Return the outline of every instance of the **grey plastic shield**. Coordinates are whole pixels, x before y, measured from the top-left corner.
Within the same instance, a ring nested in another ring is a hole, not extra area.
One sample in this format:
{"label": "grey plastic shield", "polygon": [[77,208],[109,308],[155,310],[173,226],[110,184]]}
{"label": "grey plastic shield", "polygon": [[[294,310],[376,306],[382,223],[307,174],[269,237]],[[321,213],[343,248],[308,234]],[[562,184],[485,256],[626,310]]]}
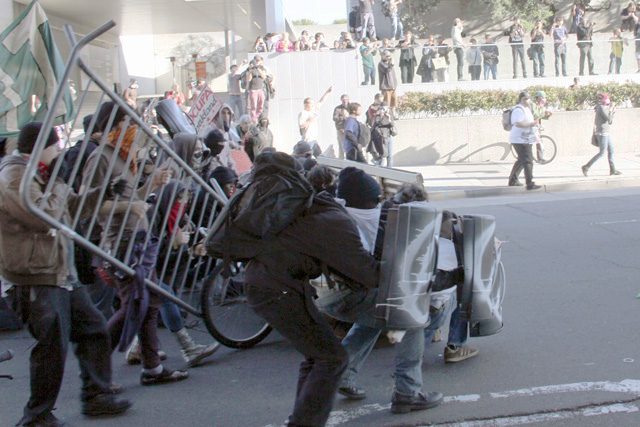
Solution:
{"label": "grey plastic shield", "polygon": [[463,229],[464,281],[461,302],[463,307],[467,307],[469,316],[471,336],[482,336],[494,334],[500,331],[503,327],[502,306],[506,284],[504,268],[501,259],[501,242],[495,238],[496,221],[494,217],[485,215],[465,215],[463,219]]}
{"label": "grey plastic shield", "polygon": [[399,205],[391,209],[388,214],[382,257],[378,297],[376,301],[376,320],[381,328],[402,330],[425,327],[429,322],[430,293],[436,270],[438,241],[442,218],[442,212],[421,202]]}

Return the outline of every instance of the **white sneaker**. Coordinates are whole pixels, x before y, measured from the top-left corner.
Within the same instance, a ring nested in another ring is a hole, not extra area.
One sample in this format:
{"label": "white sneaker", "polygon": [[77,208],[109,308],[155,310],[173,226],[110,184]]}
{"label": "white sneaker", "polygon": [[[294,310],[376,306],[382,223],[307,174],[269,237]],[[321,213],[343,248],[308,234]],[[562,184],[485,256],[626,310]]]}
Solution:
{"label": "white sneaker", "polygon": [[195,366],[201,362],[204,359],[212,355],[219,349],[220,345],[218,342],[216,342],[208,346],[204,345],[196,345],[190,348],[185,350],[181,350],[183,358],[189,367]]}

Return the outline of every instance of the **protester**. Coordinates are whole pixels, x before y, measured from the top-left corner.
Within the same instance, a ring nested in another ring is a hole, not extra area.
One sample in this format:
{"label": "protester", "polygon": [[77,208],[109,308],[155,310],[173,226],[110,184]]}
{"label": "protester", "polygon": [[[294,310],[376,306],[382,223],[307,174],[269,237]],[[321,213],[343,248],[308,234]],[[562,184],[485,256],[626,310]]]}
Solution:
{"label": "protester", "polygon": [[633,30],[636,23],[638,19],[637,10],[637,6],[633,1],[628,4],[628,6],[622,10],[621,15],[622,22],[621,25],[621,31],[629,31]]}
{"label": "protester", "polygon": [[243,73],[238,73],[238,65],[235,64],[230,67],[230,72],[228,76],[229,103],[234,110],[236,115],[239,116],[244,113],[244,108],[242,99],[243,95],[241,86],[241,82],[243,77]]}
{"label": "protester", "polygon": [[469,72],[471,76],[471,80],[479,80],[481,75],[482,67],[482,54],[480,49],[475,38],[470,38],[470,47],[466,55],[466,59],[469,66]]}
{"label": "protester", "polygon": [[555,65],[555,73],[556,77],[560,76],[560,62],[562,65],[562,75],[566,77],[567,76],[566,65],[566,57],[567,47],[566,42],[568,38],[568,33],[566,27],[565,28],[563,18],[557,16],[552,32],[554,43]]}
{"label": "protester", "polygon": [[377,45],[371,43],[369,38],[366,37],[362,39],[363,44],[360,46],[359,50],[362,57],[362,61],[364,76],[364,80],[362,85],[367,85],[371,80],[371,85],[375,85],[375,73],[374,56],[377,51]]}
{"label": "protester", "polygon": [[350,103],[348,107],[349,116],[346,121],[345,126],[345,137],[343,146],[346,159],[356,161],[363,163],[366,163],[363,152],[364,147],[366,147],[370,139],[370,132],[368,126],[358,121],[357,118],[363,113],[360,104],[356,103]]}
{"label": "protester", "polygon": [[408,29],[405,34],[405,39],[400,42],[401,51],[400,52],[399,65],[401,72],[401,79],[402,83],[412,84],[417,63],[414,48],[415,47],[413,33]]}
{"label": "protester", "polygon": [[383,101],[383,96],[381,93],[377,93],[374,97],[374,100],[367,110],[366,115],[365,123],[369,126],[373,126],[375,116]]}
{"label": "protester", "polygon": [[499,61],[499,50],[497,46],[493,43],[493,39],[490,34],[486,33],[485,36],[485,44],[481,47],[481,51],[483,55],[484,65],[484,80],[489,80],[489,73],[491,72],[493,79],[496,80],[497,78],[497,65]]}
{"label": "protester", "polygon": [[317,193],[324,191],[328,192],[331,196],[335,197],[336,189],[336,184],[337,173],[332,169],[323,165],[315,165],[307,174],[307,178]]}
{"label": "protester", "polygon": [[513,167],[509,177],[509,186],[522,186],[519,180],[519,176],[524,168],[525,177],[527,190],[532,190],[542,188],[533,182],[533,161],[532,146],[536,141],[537,130],[538,122],[534,120],[531,108],[531,98],[528,93],[522,92],[519,96],[518,103],[514,108],[511,114],[511,122],[512,128],[510,132],[509,141],[514,148],[517,154],[517,159]]}
{"label": "protester", "polygon": [[377,41],[373,10],[373,6],[374,0],[359,0],[360,9],[361,15],[361,22],[362,28],[361,39],[368,36],[372,41]]}
{"label": "protester", "polygon": [[463,80],[464,56],[464,47],[466,47],[463,41],[463,21],[459,18],[455,18],[451,32],[451,35],[454,53],[455,53],[457,62],[457,77],[458,81]]}
{"label": "protester", "polygon": [[252,126],[249,131],[250,135],[245,141],[245,150],[249,156],[252,163],[255,159],[265,148],[273,146],[273,134],[269,127],[269,119],[265,117],[260,117],[257,125]]}
{"label": "protester", "polygon": [[428,39],[423,47],[422,52],[422,56],[416,73],[421,76],[421,82],[423,83],[430,82],[434,81],[434,68],[432,59],[437,54],[437,50],[435,46],[435,40],[433,35],[429,35]]}
{"label": "protester", "polygon": [[[321,264],[348,278],[360,287],[372,288],[378,285],[379,265],[362,246],[357,229],[351,219],[341,206],[325,193],[314,196],[311,207],[307,209],[282,231],[262,244],[268,246],[268,256],[256,256],[247,266],[245,274],[246,293],[250,307],[289,341],[305,358],[301,365],[294,407],[288,422],[288,427],[309,426],[324,426],[329,416],[341,376],[347,363],[347,354],[329,326],[321,316],[312,299],[314,294],[308,280],[318,277],[322,273]],[[280,172],[299,182],[304,180],[295,169],[294,159],[284,153],[271,153],[258,156],[254,173],[257,179]]]}
{"label": "protester", "polygon": [[593,45],[592,38],[594,23],[592,22],[587,23],[584,19],[582,19],[576,29],[578,42],[577,45],[580,51],[579,64],[579,75],[584,76],[584,70],[585,58],[587,61],[589,74],[594,76],[594,62],[592,54],[592,47]]}
{"label": "protester", "polygon": [[525,32],[523,25],[521,23],[521,17],[516,17],[513,24],[508,31],[509,39],[509,43],[511,46],[513,61],[513,77],[514,79],[518,78],[517,62],[519,57],[521,65],[523,78],[527,78],[527,74],[525,65],[523,40]]}
{"label": "protester", "polygon": [[610,175],[621,175],[621,172],[616,169],[613,157],[614,149],[610,136],[610,128],[616,108],[615,102],[611,102],[610,96],[604,93],[600,93],[598,97],[600,104],[595,107],[594,135],[598,143],[599,152],[582,167],[583,174],[587,176],[589,170],[593,165],[597,161],[604,156],[605,152],[608,152],[608,158]]}
{"label": "protester", "polygon": [[349,101],[349,97],[347,94],[343,94],[340,99],[341,103],[335,107],[333,115],[333,120],[335,125],[337,136],[339,154],[337,158],[344,159],[344,153],[343,146],[345,135],[345,126],[348,115],[349,117],[348,109]]}
{"label": "protester", "polygon": [[166,96],[164,97],[167,99],[172,99],[179,105],[177,106],[182,106],[185,102],[185,98],[184,94],[180,91],[180,86],[176,83],[174,83],[171,90],[167,92]]}
{"label": "protester", "polygon": [[[196,84],[196,86],[193,91],[190,98],[191,101],[195,101],[200,94],[204,89],[206,85],[206,80],[203,78],[198,78]],[[231,84],[230,86],[230,91],[231,89]]]}
{"label": "protester", "polygon": [[320,99],[316,102],[311,98],[305,98],[304,103],[304,109],[298,114],[298,123],[301,136],[303,141],[309,142],[312,147],[315,158],[323,152],[318,142],[318,124],[319,110],[333,89],[333,86],[330,86]]}
{"label": "protester", "polygon": [[537,20],[531,32],[531,45],[530,49],[531,55],[530,55],[533,62],[533,71],[534,77],[545,77],[545,68],[544,39],[546,34],[541,20]]}
{"label": "protester", "polygon": [[123,93],[123,98],[130,107],[135,110],[137,109],[137,90],[139,86],[135,78],[130,79],[130,84]]}
{"label": "protester", "polygon": [[362,28],[361,23],[361,14],[358,5],[354,5],[351,11],[349,12],[348,17],[349,30],[350,32],[356,40],[361,40],[360,32]]}
{"label": "protester", "polygon": [[385,102],[387,102],[391,109],[392,115],[395,119],[396,95],[397,81],[394,67],[394,63],[390,53],[386,50],[382,52],[382,58],[378,65],[379,83],[379,87]]}
{"label": "protester", "polygon": [[[4,157],[0,166],[0,243],[0,271],[3,291],[14,285],[28,311],[29,331],[37,341],[30,354],[30,381],[31,395],[18,426],[55,426],[64,424],[52,414],[61,388],[69,342],[74,342],[74,350],[80,364],[82,384],[81,398],[83,414],[87,416],[118,415],[131,407],[131,401],[114,398],[111,388],[111,366],[109,340],[105,319],[92,304],[86,289],[78,280],[73,257],[75,243],[62,233],[55,238],[51,236],[51,226],[31,214],[23,204],[20,195],[20,188],[24,173],[39,134],[46,131],[39,122],[30,122],[21,129],[17,144],[18,153]],[[51,170],[59,153],[56,131],[50,130],[39,158],[39,167],[29,189],[34,202],[46,200],[42,205],[47,213],[70,226],[79,197],[59,177],[51,187],[51,193],[46,197],[44,192],[49,183]],[[99,203],[100,190],[88,192],[81,216],[90,216],[94,206]]]}
{"label": "protester", "polygon": [[248,108],[252,119],[255,123],[263,112],[265,104],[265,82],[267,78],[267,71],[263,65],[263,57],[257,54],[250,63],[246,72],[245,72],[247,80]]}
{"label": "protester", "polygon": [[399,6],[404,0],[389,0],[389,10],[391,14],[390,16],[392,27],[392,33],[391,38],[398,40],[402,39],[404,37],[402,20],[400,19],[399,12]]}
{"label": "protester", "polygon": [[392,154],[392,137],[396,136],[397,132],[393,117],[391,116],[389,108],[386,102],[382,102],[379,109],[376,112],[371,132],[371,142],[369,146],[373,148],[370,152],[375,155],[374,164],[381,165],[383,160],[386,160],[386,167],[390,168],[393,167]]}
{"label": "protester", "polygon": [[614,74],[612,73],[620,74],[622,62],[622,57],[624,46],[628,44],[627,40],[621,37],[621,33],[619,29],[614,29],[611,44],[611,52],[610,57],[609,70],[608,74]]}
{"label": "protester", "polygon": [[[366,398],[366,391],[356,385],[356,376],[370,353],[381,331],[376,325],[376,301],[378,289],[356,289],[347,282],[337,279],[338,283],[327,300],[320,299],[317,303],[322,311],[339,320],[354,323],[352,327],[342,343],[349,356],[349,362],[343,376],[338,392],[348,398],[358,400]],[[424,328],[415,328],[406,331],[402,340],[395,344],[396,357],[394,375],[395,385],[391,400],[391,413],[406,413],[432,408],[442,403],[443,395],[437,392],[425,394],[422,389],[423,383],[422,372],[425,332]],[[379,201],[382,189],[375,179],[361,170],[353,167],[349,167],[342,170],[339,175],[337,197],[343,200],[347,211],[358,228],[363,247],[378,258],[380,254],[376,250],[376,242],[384,240],[384,229],[386,224]],[[387,210],[390,204],[384,204]]]}

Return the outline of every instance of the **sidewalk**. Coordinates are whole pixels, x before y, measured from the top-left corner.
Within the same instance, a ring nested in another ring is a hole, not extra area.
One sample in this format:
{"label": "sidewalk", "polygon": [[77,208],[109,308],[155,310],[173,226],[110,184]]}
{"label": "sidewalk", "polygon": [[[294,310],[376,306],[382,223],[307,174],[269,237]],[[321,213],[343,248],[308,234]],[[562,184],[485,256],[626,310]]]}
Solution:
{"label": "sidewalk", "polygon": [[[515,160],[512,156],[500,162],[474,163],[454,163],[443,165],[401,167],[401,169],[421,173],[424,179],[424,185],[429,194],[429,200],[438,200],[505,195],[541,192],[578,191],[640,186],[640,154],[632,153],[615,153],[616,168],[623,173],[619,176],[610,176],[606,157],[602,158],[590,169],[588,178],[583,175],[581,168],[596,152],[595,148],[582,156],[557,158],[547,165],[534,164],[533,173],[535,183],[542,186],[540,190],[527,191],[525,187],[508,187],[507,183],[509,174]],[[524,184],[524,175],[519,178]]]}

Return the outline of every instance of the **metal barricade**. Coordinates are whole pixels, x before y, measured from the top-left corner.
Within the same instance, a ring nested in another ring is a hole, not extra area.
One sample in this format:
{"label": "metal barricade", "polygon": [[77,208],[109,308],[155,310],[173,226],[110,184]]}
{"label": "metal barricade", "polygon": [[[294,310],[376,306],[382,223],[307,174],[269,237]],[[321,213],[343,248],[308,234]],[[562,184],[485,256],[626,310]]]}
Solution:
{"label": "metal barricade", "polygon": [[[75,66],[87,77],[87,83],[77,100],[77,111],[89,109],[88,93],[98,88],[101,92],[88,129],[78,152],[78,158],[83,157],[89,145],[89,138],[97,129],[97,117],[105,102],[112,101],[117,107],[111,111],[106,128],[91,156],[106,156],[108,164],[105,182],[100,182],[98,202],[93,206],[86,187],[77,196],[69,186],[63,196],[65,201],[73,201],[77,208],[70,217],[65,214],[67,202],[56,213],[46,209],[49,199],[61,195],[52,193],[56,179],[65,173],[68,183],[73,183],[81,174],[83,183],[90,183],[95,179],[96,168],[80,170],[81,161],[76,161],[68,172],[63,169],[63,155],[51,169],[51,176],[41,199],[32,201],[29,190],[36,176],[40,156],[45,147],[48,131],[40,133],[21,183],[21,200],[30,212],[52,227],[51,234],[61,233],[70,238],[117,274],[132,276],[136,273],[130,260],[137,250],[148,250],[157,236],[161,250],[154,272],[158,278],[150,281],[151,273],[145,280],[148,289],[168,299],[195,316],[204,317],[200,302],[201,284],[214,271],[215,259],[195,256],[193,248],[198,241],[203,239],[217,212],[228,201],[218,188],[214,189],[138,116],[82,59],[80,52],[87,44],[115,26],[111,20],[77,42],[70,26],[64,28],[72,49],[67,67],[60,81],[66,82]],[[132,182],[128,182],[125,194],[106,197],[117,160],[124,163],[123,170],[135,178]],[[44,120],[43,129],[51,129],[56,111],[67,88],[61,85],[57,91]],[[124,124],[117,140],[108,141],[110,131],[119,124],[115,122],[116,110],[126,113]],[[174,170],[171,185],[153,187],[155,177],[164,169]],[[128,155],[121,154],[129,126],[137,126],[132,146],[141,150],[130,149]],[[174,240],[180,229],[193,233],[188,244],[176,245]],[[185,202],[190,198],[182,224],[177,224],[181,213],[172,208],[176,203]],[[146,219],[135,215],[138,202],[147,202],[149,206]],[[144,165],[150,159],[156,167],[149,177]],[[146,236],[136,244],[136,231],[147,231]],[[104,207],[107,201],[111,206],[109,210]],[[161,208],[161,201],[165,203],[165,209]],[[84,219],[82,213],[90,213]],[[71,145],[67,137],[66,146]]]}

